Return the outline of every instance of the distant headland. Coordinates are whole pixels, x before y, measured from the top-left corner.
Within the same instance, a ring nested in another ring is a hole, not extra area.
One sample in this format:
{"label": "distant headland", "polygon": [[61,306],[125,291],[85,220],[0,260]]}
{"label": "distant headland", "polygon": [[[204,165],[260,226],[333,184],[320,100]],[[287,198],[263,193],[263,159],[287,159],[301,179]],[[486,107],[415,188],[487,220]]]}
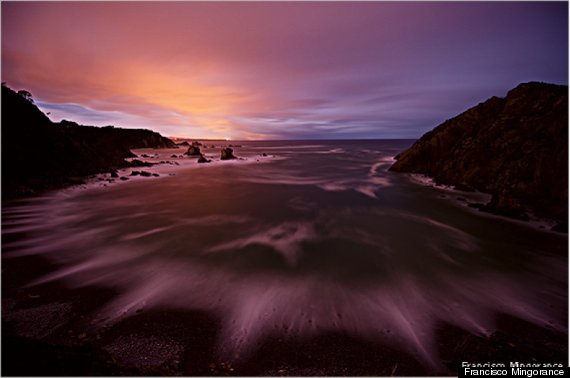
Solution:
{"label": "distant headland", "polygon": [[136,148],[175,148],[177,144],[153,131],[141,129],[124,129],[111,126],[105,127],[81,126],[74,122],[64,120],[55,124],[35,105],[29,92],[25,91],[16,92],[2,84],[2,191],[3,199],[25,196],[46,190],[81,182],[85,176],[109,171],[129,166],[139,166],[138,161],[129,162],[124,159],[134,156],[129,149]]}

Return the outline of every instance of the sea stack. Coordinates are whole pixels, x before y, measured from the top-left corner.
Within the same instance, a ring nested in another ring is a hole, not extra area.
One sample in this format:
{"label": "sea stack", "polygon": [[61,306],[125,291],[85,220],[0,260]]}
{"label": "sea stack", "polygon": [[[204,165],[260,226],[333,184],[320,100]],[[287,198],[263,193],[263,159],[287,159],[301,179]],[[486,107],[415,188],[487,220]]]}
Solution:
{"label": "sea stack", "polygon": [[228,147],[227,148],[223,148],[221,151],[221,160],[225,160],[236,159],[236,158],[233,154],[233,149]]}
{"label": "sea stack", "polygon": [[199,163],[208,163],[212,161],[208,159],[202,154],[201,153],[197,161]]}
{"label": "sea stack", "polygon": [[493,97],[455,117],[446,121],[421,137],[412,147],[396,156],[397,162],[391,167],[390,171],[424,174],[433,178],[437,183],[462,187],[470,187],[493,196],[485,210],[512,217],[525,219],[528,209],[538,216],[552,219],[562,223],[567,223],[568,192],[568,86],[532,82],[521,84],[509,92],[505,98]]}
{"label": "sea stack", "polygon": [[199,147],[193,145],[189,147],[186,153],[186,155],[193,156],[197,156],[201,155],[201,152]]}

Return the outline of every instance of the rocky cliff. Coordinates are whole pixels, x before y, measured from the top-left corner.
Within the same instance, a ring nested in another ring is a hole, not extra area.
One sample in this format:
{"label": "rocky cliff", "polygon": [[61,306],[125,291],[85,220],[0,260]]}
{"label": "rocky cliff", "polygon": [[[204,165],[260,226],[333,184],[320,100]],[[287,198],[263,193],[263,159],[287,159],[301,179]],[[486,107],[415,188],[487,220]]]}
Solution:
{"label": "rocky cliff", "polygon": [[486,210],[517,218],[525,218],[528,209],[538,216],[550,218],[562,223],[567,222],[568,194],[568,86],[531,82],[519,85],[510,91],[505,98],[493,97],[455,117],[446,121],[420,138],[414,145],[396,157],[397,162],[389,169],[393,171],[425,174],[433,178],[438,183],[479,190],[493,195],[490,203],[485,206]]}
{"label": "rocky cliff", "polygon": [[148,147],[156,148],[177,147],[172,141],[151,130],[83,126],[67,121],[54,123],[34,105],[32,100],[15,92],[6,86],[2,86],[2,198],[7,199],[61,186],[77,181],[84,176],[107,171],[129,165],[124,159],[133,156],[129,149]]}

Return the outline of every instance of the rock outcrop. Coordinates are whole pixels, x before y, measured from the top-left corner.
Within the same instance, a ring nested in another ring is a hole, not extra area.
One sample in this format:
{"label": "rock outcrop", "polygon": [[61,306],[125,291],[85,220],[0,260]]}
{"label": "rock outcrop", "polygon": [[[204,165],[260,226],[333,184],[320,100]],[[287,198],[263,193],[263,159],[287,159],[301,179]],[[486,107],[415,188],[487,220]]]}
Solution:
{"label": "rock outcrop", "polygon": [[389,169],[393,171],[424,174],[433,178],[438,183],[477,190],[492,194],[492,199],[483,210],[524,219],[528,209],[539,216],[566,223],[568,203],[568,86],[531,82],[518,86],[509,92],[505,98],[494,97],[443,123],[423,136],[411,147],[397,156],[397,162]]}
{"label": "rock outcrop", "polygon": [[201,155],[201,152],[199,147],[195,146],[190,146],[187,151],[186,154],[186,155],[193,156],[197,156]]}
{"label": "rock outcrop", "polygon": [[224,160],[237,159],[233,154],[233,149],[228,147],[227,148],[223,148],[221,151],[221,160]]}
{"label": "rock outcrop", "polygon": [[199,163],[209,163],[212,161],[208,159],[202,154],[201,153],[197,161]]}
{"label": "rock outcrop", "polygon": [[124,158],[135,157],[131,152],[130,148],[171,148],[176,147],[172,141],[153,131],[140,129],[123,129],[110,126],[104,127],[82,126],[70,121],[53,122],[35,106],[31,98],[22,96],[6,86],[2,86],[2,193],[3,199],[25,196],[45,190],[64,186],[75,182],[77,178],[98,173],[109,172],[113,169],[131,166]]}

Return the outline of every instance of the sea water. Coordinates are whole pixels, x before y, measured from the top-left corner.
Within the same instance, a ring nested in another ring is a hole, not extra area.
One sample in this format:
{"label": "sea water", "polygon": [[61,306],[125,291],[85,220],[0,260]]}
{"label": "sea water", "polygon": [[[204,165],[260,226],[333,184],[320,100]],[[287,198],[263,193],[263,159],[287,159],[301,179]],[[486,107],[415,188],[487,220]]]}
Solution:
{"label": "sea water", "polygon": [[[112,287],[120,294],[93,315],[93,324],[110,324],[145,309],[170,308],[207,311],[221,320],[220,353],[230,356],[252,353],[267,337],[309,337],[328,332],[341,332],[366,339],[380,341],[409,352],[428,365],[438,365],[434,336],[436,323],[447,322],[478,335],[489,335],[496,327],[496,314],[507,314],[549,329],[567,333],[567,236],[474,211],[454,197],[468,195],[418,184],[407,175],[388,172],[395,155],[410,146],[413,141],[377,141],[310,141],[238,142],[233,153],[244,160],[219,161],[220,142],[206,142],[203,152],[214,160],[211,164],[196,164],[196,158],[182,157],[183,149],[137,151],[155,162],[168,161],[148,169],[161,175],[157,178],[130,176],[130,180],[93,179],[89,185],[53,192],[45,196],[3,206],[2,235],[26,235],[3,245],[3,258],[39,254],[61,266],[29,284],[60,280],[71,287],[91,286]],[[127,176],[134,168],[119,172]]]}

